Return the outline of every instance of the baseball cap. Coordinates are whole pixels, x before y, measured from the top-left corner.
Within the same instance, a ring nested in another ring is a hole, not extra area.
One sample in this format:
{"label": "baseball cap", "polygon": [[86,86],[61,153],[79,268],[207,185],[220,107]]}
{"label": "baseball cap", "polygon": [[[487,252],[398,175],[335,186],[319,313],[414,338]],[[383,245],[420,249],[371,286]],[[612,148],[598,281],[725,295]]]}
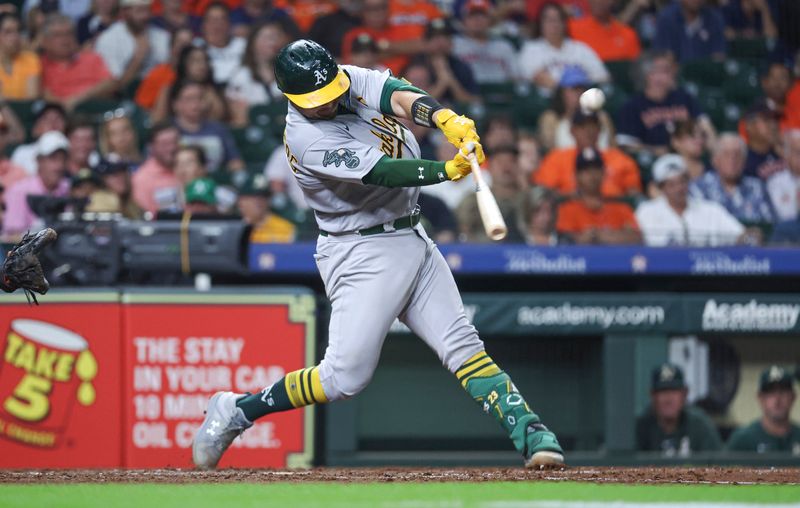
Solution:
{"label": "baseball cap", "polygon": [[577,171],[594,168],[595,169],[602,169],[604,166],[604,162],[599,151],[592,147],[588,147],[579,152],[576,158],[576,169]]}
{"label": "baseball cap", "polygon": [[70,147],[70,143],[64,134],[58,131],[49,131],[41,135],[36,144],[36,152],[37,156],[48,156],[60,150],[68,151]]}
{"label": "baseball cap", "polygon": [[559,86],[563,88],[580,87],[587,87],[591,85],[591,81],[585,71],[581,67],[573,66],[567,66],[564,70],[559,81]]}
{"label": "baseball cap", "polygon": [[271,193],[267,177],[262,173],[256,173],[248,176],[239,191],[239,196],[257,196],[270,197]]}
{"label": "baseball cap", "polygon": [[761,372],[759,379],[759,393],[770,391],[776,388],[792,389],[792,376],[788,369],[786,369],[777,365],[772,365]]}
{"label": "baseball cap", "polygon": [[470,14],[478,12],[487,13],[491,10],[491,4],[486,0],[468,0],[464,5],[463,12],[466,14]]}
{"label": "baseball cap", "polygon": [[185,199],[186,203],[202,202],[211,205],[217,205],[216,195],[215,197],[216,184],[209,178],[198,178],[188,183],[185,189]]}
{"label": "baseball cap", "polygon": [[682,157],[676,154],[666,154],[659,157],[654,163],[651,171],[653,179],[656,183],[661,183],[667,180],[686,173],[687,169],[684,161]]}
{"label": "baseball cap", "polygon": [[73,188],[87,182],[97,183],[96,178],[92,171],[88,168],[80,168],[77,173],[73,174],[70,178],[70,183]]}
{"label": "baseball cap", "polygon": [[378,50],[377,43],[371,35],[367,33],[361,33],[352,41],[350,49],[351,53],[360,53],[366,51],[377,52]]}
{"label": "baseball cap", "polygon": [[651,390],[655,392],[663,390],[681,389],[686,388],[686,386],[682,369],[676,365],[671,363],[663,363],[655,368],[652,372]]}
{"label": "baseball cap", "polygon": [[429,22],[426,28],[426,37],[429,38],[439,35],[451,36],[456,33],[450,21],[446,18],[435,18]]}
{"label": "baseball cap", "polygon": [[751,120],[756,117],[760,116],[764,116],[776,118],[780,117],[780,113],[774,109],[774,108],[766,98],[760,98],[753,103],[745,112],[743,116],[744,120]]}
{"label": "baseball cap", "polygon": [[120,172],[125,172],[129,170],[129,165],[123,161],[113,158],[108,158],[104,159],[101,159],[94,168],[95,174],[100,177],[103,177]]}

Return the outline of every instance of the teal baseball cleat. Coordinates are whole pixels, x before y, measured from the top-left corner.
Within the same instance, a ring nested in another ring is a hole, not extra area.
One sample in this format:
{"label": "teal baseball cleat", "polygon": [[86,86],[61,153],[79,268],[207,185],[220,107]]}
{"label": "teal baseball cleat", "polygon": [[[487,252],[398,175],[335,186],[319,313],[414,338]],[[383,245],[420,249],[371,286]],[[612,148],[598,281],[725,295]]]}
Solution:
{"label": "teal baseball cleat", "polygon": [[554,433],[548,430],[544,424],[540,423],[530,423],[526,430],[526,450],[524,455],[525,459],[525,466],[529,468],[539,468],[549,466],[556,466],[564,463],[564,453]]}
{"label": "teal baseball cleat", "polygon": [[254,424],[247,420],[241,409],[236,406],[236,401],[244,395],[231,392],[217,392],[209,401],[205,419],[195,435],[192,445],[192,456],[194,464],[198,469],[209,470],[215,468],[224,453],[235,439]]}

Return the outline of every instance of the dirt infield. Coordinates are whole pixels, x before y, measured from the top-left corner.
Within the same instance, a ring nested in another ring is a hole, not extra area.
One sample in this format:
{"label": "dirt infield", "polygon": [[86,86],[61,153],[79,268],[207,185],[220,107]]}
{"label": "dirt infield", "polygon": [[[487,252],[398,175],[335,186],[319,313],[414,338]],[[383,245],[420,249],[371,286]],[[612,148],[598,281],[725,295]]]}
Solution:
{"label": "dirt infield", "polygon": [[227,469],[211,472],[175,469],[141,470],[0,470],[0,484],[83,483],[161,483],[172,484],[250,482],[259,483],[282,482],[333,482],[356,483],[379,482],[481,482],[504,481],[574,481],[599,483],[656,484],[800,484],[800,469],[694,468],[635,468],[583,467],[535,471],[518,468],[428,468],[385,468],[381,469],[361,468],[344,469],[336,468],[320,468],[308,470],[251,470]]}

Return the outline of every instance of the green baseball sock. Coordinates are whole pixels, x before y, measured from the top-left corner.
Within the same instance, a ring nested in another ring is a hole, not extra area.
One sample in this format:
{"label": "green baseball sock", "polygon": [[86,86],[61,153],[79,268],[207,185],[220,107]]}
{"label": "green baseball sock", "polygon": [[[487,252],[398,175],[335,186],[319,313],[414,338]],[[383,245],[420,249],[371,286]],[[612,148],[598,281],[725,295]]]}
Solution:
{"label": "green baseball sock", "polygon": [[526,453],[526,429],[529,424],[540,422],[540,418],[532,411],[507,374],[500,369],[483,350],[469,359],[457,370],[456,375],[464,388],[471,397],[482,406],[485,413],[492,414],[507,432],[517,450],[521,453]]}
{"label": "green baseball sock", "polygon": [[268,388],[256,394],[249,394],[239,399],[236,405],[242,409],[246,418],[252,422],[268,414],[284,411],[314,403],[323,403],[327,401],[320,381],[318,367],[312,367],[291,372]]}

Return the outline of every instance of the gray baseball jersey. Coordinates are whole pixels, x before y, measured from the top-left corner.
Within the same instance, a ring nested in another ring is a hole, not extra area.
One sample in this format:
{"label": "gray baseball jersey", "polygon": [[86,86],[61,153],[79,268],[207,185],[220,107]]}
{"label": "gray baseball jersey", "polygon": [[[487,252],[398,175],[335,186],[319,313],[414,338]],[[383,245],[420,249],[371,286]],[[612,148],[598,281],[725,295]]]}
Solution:
{"label": "gray baseball jersey", "polygon": [[381,112],[382,99],[386,110],[385,86],[391,73],[343,65],[351,84],[342,101],[338,115],[332,120],[308,120],[289,103],[284,140],[287,158],[309,206],[314,210],[319,229],[333,233],[341,233],[372,227],[410,214],[416,206],[419,188],[390,188],[363,184],[361,180],[384,155],[393,158],[420,158],[419,146],[412,133],[393,116]]}

